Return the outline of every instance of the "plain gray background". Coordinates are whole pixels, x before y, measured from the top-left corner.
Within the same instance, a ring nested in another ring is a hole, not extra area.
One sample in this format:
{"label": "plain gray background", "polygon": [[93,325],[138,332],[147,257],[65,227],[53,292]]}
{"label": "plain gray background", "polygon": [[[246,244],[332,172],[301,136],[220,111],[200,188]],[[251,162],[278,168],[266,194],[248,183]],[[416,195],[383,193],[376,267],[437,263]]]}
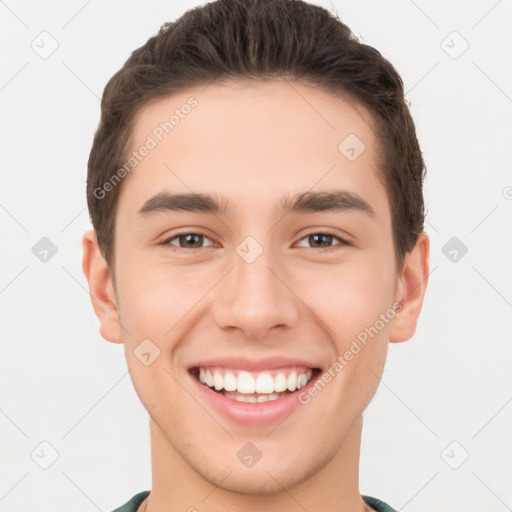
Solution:
{"label": "plain gray background", "polygon": [[[101,339],[81,268],[81,234],[90,227],[85,196],[86,162],[99,116],[99,98],[108,79],[134,50],[154,34],[162,23],[175,18],[199,2],[169,1],[130,2],[90,0],[48,2],[0,0],[0,37],[3,50],[0,66],[1,144],[0,231],[1,235],[0,296],[1,333],[0,376],[2,394],[0,406],[0,511],[110,511],[151,485],[148,416],[136,395],[127,372],[123,347]],[[423,313],[413,340],[391,346],[380,388],[365,414],[361,459],[360,490],[405,511],[501,512],[512,508],[512,461],[511,310],[512,185],[510,144],[512,128],[511,1],[337,1],[314,2],[336,11],[364,42],[375,47],[394,64],[403,78],[427,166],[425,193],[428,210],[426,229],[431,239],[431,276]],[[45,236],[55,248],[43,262],[37,255]]]}

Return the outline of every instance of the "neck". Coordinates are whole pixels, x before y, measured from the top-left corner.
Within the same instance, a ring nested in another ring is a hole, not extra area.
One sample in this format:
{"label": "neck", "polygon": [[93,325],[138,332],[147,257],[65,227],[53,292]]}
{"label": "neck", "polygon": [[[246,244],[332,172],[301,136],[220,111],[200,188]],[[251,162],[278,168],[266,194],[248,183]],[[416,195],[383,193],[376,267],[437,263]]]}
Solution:
{"label": "neck", "polygon": [[[339,448],[329,461],[319,461],[320,467],[309,477],[292,487],[270,494],[251,494],[235,492],[223,487],[229,476],[229,470],[213,482],[206,479],[193,469],[173,447],[163,432],[150,418],[152,465],[152,489],[150,495],[141,508],[150,512],[198,511],[203,512],[229,512],[243,510],[254,512],[308,511],[309,512],[363,512],[371,509],[365,504],[359,492],[359,460],[363,419],[360,415],[352,425]],[[317,436],[312,437],[313,442],[322,443],[322,434],[320,430]]]}

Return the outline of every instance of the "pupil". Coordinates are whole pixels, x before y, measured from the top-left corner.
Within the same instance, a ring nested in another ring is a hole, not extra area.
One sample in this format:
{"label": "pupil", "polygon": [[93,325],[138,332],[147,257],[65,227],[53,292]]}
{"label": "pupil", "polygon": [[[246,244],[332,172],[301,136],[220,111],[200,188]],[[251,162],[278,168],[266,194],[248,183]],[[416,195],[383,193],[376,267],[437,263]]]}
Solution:
{"label": "pupil", "polygon": [[[192,242],[192,248],[193,247],[201,247],[202,243],[203,235],[199,235],[190,234],[186,235],[182,235],[180,238],[180,244],[183,245],[182,243],[184,240],[185,245],[189,247],[191,246],[191,245],[188,245],[188,242]],[[193,245],[194,238],[198,240],[198,243],[194,244]]]}
{"label": "pupil", "polygon": [[[314,244],[317,243],[318,239],[324,239],[324,243],[323,246],[327,245],[328,247],[329,245],[328,241],[332,241],[332,235],[322,234],[316,234],[309,236],[316,242],[312,245],[316,245]],[[326,241],[327,239],[327,243],[325,243]],[[322,245],[321,242],[320,245]]]}

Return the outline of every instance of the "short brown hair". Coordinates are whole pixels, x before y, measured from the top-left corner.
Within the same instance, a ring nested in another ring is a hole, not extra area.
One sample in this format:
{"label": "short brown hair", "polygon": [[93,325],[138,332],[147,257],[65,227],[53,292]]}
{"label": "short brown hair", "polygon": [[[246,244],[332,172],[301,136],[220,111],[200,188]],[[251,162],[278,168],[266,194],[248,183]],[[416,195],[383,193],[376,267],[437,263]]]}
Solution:
{"label": "short brown hair", "polygon": [[101,119],[95,135],[88,162],[87,201],[91,219],[102,252],[110,269],[114,266],[113,248],[116,206],[122,182],[101,197],[97,192],[115,175],[126,160],[135,116],[149,101],[183,91],[191,87],[218,81],[252,80],[256,81],[282,77],[315,86],[338,97],[350,97],[369,111],[374,122],[373,128],[379,147],[379,176],[387,191],[392,217],[394,247],[398,270],[402,267],[405,255],[413,248],[418,235],[423,229],[425,213],[422,189],[425,167],[412,118],[404,96],[403,82],[395,68],[374,48],[360,42],[347,25],[326,9],[298,0],[219,0],[188,10],[174,22],[165,23],[155,36],[133,52],[122,68],[113,75],[104,89],[101,105]]}

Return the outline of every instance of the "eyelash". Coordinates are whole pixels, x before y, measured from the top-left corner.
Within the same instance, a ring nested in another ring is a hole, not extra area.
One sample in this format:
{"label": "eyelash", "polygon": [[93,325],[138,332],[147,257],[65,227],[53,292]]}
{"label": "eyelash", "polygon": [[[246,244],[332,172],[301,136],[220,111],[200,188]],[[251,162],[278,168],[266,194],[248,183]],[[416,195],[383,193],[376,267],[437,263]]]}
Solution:
{"label": "eyelash", "polygon": [[[331,236],[335,239],[341,243],[325,248],[318,248],[310,247],[310,249],[314,249],[319,250],[324,252],[328,252],[334,250],[338,247],[343,246],[350,246],[351,244],[336,234],[328,230],[323,230],[316,232],[312,232],[306,235],[299,240],[299,242],[313,235],[324,235]],[[182,236],[191,235],[197,235],[202,236],[211,240],[208,236],[203,233],[199,232],[181,232],[163,241],[159,245],[165,246],[172,245],[170,242]],[[204,248],[205,247],[193,248],[188,249],[183,247],[173,246],[177,249],[181,249],[191,251]]]}

